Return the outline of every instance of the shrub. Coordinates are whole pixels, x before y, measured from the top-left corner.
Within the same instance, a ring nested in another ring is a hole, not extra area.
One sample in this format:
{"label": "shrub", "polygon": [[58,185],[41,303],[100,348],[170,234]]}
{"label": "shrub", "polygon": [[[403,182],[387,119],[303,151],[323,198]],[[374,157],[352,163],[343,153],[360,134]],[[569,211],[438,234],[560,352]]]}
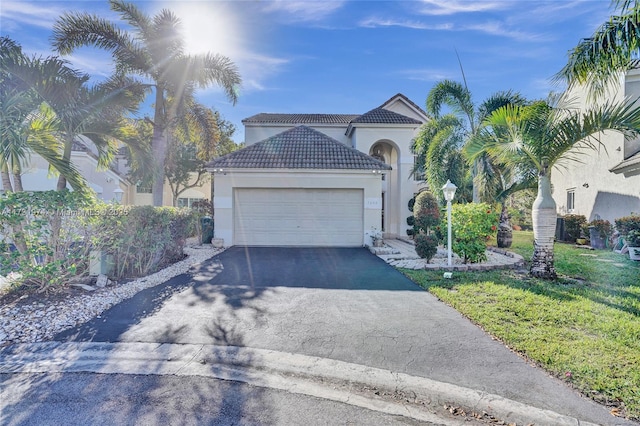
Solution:
{"label": "shrub", "polygon": [[635,230],[640,230],[640,215],[631,215],[625,217],[619,218],[615,220],[615,225],[616,229],[621,235],[626,236],[630,231]]}
{"label": "shrub", "polygon": [[461,257],[463,258],[465,263],[469,262],[474,263],[486,260],[486,242],[489,237],[495,234],[499,220],[499,214],[489,205],[485,203],[472,203],[468,204],[456,204],[452,206],[452,228],[454,235],[452,243],[452,250]]}
{"label": "shrub", "polygon": [[415,237],[415,246],[416,252],[421,258],[426,259],[428,263],[437,252],[438,241],[434,236],[428,235],[420,231]]}
{"label": "shrub", "polygon": [[5,275],[12,271],[17,272],[20,276],[15,285],[35,288],[39,292],[47,291],[64,283],[69,278],[88,269],[88,234],[83,224],[85,216],[92,211],[93,200],[77,193],[66,191],[23,192],[8,193],[0,198],[0,265],[0,274]]}
{"label": "shrub", "polygon": [[92,244],[93,248],[107,254],[113,255],[115,266],[113,273],[114,278],[145,276],[183,258],[183,248],[187,237],[193,235],[199,215],[197,211],[167,207],[136,206],[128,210],[123,214],[108,214],[109,206],[101,206],[102,210],[97,219],[91,223],[94,233]]}
{"label": "shrub", "polygon": [[431,233],[431,228],[437,226],[440,221],[440,213],[438,201],[430,192],[425,191],[418,194],[413,208],[415,225],[419,231],[421,231],[428,235]]}
{"label": "shrub", "polygon": [[631,247],[640,247],[640,230],[635,229],[630,231],[629,232],[626,236],[626,241],[628,246]]}
{"label": "shrub", "polygon": [[612,228],[611,223],[607,220],[597,219],[589,222],[588,227],[594,227],[598,233],[599,236],[604,239],[608,239],[612,232]]}
{"label": "shrub", "polygon": [[582,227],[587,224],[586,216],[582,215],[573,215],[572,214],[564,216],[566,234],[569,242],[575,242],[578,237],[579,239],[582,232]]}

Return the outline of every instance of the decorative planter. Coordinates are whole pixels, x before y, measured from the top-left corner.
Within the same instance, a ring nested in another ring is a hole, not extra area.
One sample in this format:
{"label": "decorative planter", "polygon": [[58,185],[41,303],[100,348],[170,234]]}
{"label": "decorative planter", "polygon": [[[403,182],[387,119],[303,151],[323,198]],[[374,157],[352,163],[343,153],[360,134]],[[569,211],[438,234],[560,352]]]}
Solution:
{"label": "decorative planter", "polygon": [[376,247],[383,247],[384,245],[384,243],[382,239],[373,239],[373,246]]}
{"label": "decorative planter", "polygon": [[629,253],[630,258],[631,260],[640,261],[640,247],[628,247]]}

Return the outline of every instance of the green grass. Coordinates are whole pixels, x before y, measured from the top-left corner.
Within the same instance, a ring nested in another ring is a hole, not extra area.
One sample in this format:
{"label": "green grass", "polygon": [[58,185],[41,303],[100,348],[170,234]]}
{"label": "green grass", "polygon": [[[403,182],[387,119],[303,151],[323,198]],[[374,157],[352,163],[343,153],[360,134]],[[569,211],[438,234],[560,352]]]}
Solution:
{"label": "green grass", "polygon": [[[555,247],[555,265],[560,278],[554,282],[533,279],[526,274],[513,271],[502,271],[455,273],[451,280],[443,280],[441,272],[401,270],[411,279],[471,319],[485,330],[562,380],[566,380],[587,396],[614,407],[631,419],[640,419],[640,262],[629,261],[628,255],[622,255],[606,250],[590,251],[559,243]],[[532,249],[532,232],[514,232],[514,241],[511,250],[530,260]]]}

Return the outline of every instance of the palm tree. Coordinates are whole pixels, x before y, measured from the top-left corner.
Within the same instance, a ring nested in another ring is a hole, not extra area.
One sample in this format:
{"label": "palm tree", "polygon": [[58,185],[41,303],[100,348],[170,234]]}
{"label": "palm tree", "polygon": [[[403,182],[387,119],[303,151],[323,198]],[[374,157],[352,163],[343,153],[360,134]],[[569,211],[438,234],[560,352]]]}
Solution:
{"label": "palm tree", "polygon": [[[434,126],[443,130],[445,134],[436,132],[432,140],[442,146],[442,142],[449,141],[444,145],[451,146],[458,144],[458,150],[472,139],[479,129],[483,121],[490,113],[503,106],[511,104],[518,105],[524,104],[525,100],[517,93],[506,91],[496,93],[488,98],[476,107],[473,102],[471,93],[466,84],[466,79],[464,84],[449,80],[444,80],[435,84],[428,95],[426,105],[428,113],[437,120],[444,119],[444,124],[438,124]],[[479,187],[476,177],[482,173],[482,168],[489,167],[486,156],[479,156],[473,161],[472,166],[473,191],[472,198],[474,202],[480,202]],[[450,108],[452,117],[441,116],[441,111],[444,104]],[[431,141],[427,139],[422,144],[430,145]],[[440,188],[443,182],[436,187]],[[452,137],[456,140],[453,143]]]}
{"label": "palm tree", "polygon": [[[441,188],[448,179],[457,185],[456,200],[464,202],[470,202],[472,198],[472,182],[467,163],[462,156],[461,149],[464,143],[463,126],[458,117],[452,114],[447,114],[437,118],[432,118],[421,127],[417,136],[412,143],[412,151],[418,157],[412,173],[424,173],[425,179],[430,188]],[[433,191],[442,202],[442,191]]]}
{"label": "palm tree", "polygon": [[[22,191],[21,176],[22,166],[28,162],[30,154],[34,152],[42,157],[62,176],[68,178],[74,190],[83,192],[87,190],[84,179],[69,161],[65,161],[61,154],[62,144],[57,136],[58,124],[57,118],[51,109],[39,97],[34,89],[15,73],[18,69],[27,70],[33,75],[38,75],[40,83],[64,77],[64,70],[57,67],[58,61],[54,58],[43,59],[26,57],[18,44],[6,37],[1,37],[0,42],[0,165],[3,187],[6,191]],[[50,73],[52,68],[63,72]],[[13,185],[10,178],[9,174],[13,174]]]}
{"label": "palm tree", "polygon": [[640,5],[634,0],[612,0],[612,5],[617,14],[610,17],[609,21],[601,25],[591,37],[582,39],[576,47],[569,52],[568,62],[556,76],[556,80],[565,80],[571,83],[587,84],[592,94],[602,95],[606,89],[608,82],[617,75],[625,72],[633,67],[633,60],[638,58],[640,46]]}
{"label": "palm tree", "polygon": [[84,46],[94,46],[111,52],[116,62],[116,70],[122,73],[139,75],[151,80],[155,90],[152,147],[154,159],[153,202],[156,206],[162,205],[163,188],[165,179],[164,167],[171,128],[176,125],[176,119],[186,112],[185,107],[193,97],[197,87],[205,88],[215,84],[222,86],[230,100],[235,104],[237,100],[237,88],[241,81],[236,67],[229,58],[221,55],[207,54],[191,56],[184,52],[184,41],[180,34],[180,21],[170,10],[164,9],[153,17],[146,16],[135,5],[119,0],[109,0],[110,6],[134,31],[128,32],[119,28],[113,23],[97,16],[84,13],[65,13],[53,27],[53,45],[61,54],[70,54],[77,48]]}
{"label": "palm tree", "polygon": [[580,110],[564,107],[562,99],[550,102],[540,101],[528,106],[509,105],[496,110],[484,121],[483,126],[465,150],[471,158],[487,155],[499,164],[514,168],[521,166],[532,167],[537,171],[538,185],[538,195],[532,207],[532,216],[534,232],[534,250],[530,272],[532,276],[547,279],[556,279],[553,248],[556,220],[556,205],[551,194],[550,174],[553,166],[562,166],[563,161],[579,161],[586,151],[599,148],[602,144],[598,138],[600,132],[608,130],[618,131],[628,137],[633,137],[640,133],[640,110],[635,103],[623,103],[617,104],[607,102],[588,110]]}

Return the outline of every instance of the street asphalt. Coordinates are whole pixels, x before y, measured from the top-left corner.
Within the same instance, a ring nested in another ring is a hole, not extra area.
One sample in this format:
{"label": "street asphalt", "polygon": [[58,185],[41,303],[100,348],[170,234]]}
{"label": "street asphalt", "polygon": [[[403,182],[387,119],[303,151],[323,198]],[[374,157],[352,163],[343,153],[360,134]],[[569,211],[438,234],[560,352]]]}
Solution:
{"label": "street asphalt", "polygon": [[[417,389],[448,389],[454,399],[457,391],[462,407],[471,401],[463,395],[492,395],[484,407],[504,416],[527,407],[587,422],[609,425],[634,423],[611,416],[606,408],[582,397],[563,383],[531,365],[449,307],[418,287],[396,270],[364,249],[274,248],[251,248],[233,247],[193,269],[192,273],[178,276],[164,284],[144,291],[103,313],[100,317],[60,334],[55,338],[63,348],[71,343],[92,342],[164,344],[192,351],[224,347],[253,349],[253,360],[267,370],[270,359],[290,359],[292,363],[308,363],[310,372],[317,371],[319,381],[329,370],[313,369],[325,360],[340,362],[335,371],[347,373],[358,370],[361,381],[370,369],[378,374],[401,375]],[[118,346],[109,345],[109,352]]]}

